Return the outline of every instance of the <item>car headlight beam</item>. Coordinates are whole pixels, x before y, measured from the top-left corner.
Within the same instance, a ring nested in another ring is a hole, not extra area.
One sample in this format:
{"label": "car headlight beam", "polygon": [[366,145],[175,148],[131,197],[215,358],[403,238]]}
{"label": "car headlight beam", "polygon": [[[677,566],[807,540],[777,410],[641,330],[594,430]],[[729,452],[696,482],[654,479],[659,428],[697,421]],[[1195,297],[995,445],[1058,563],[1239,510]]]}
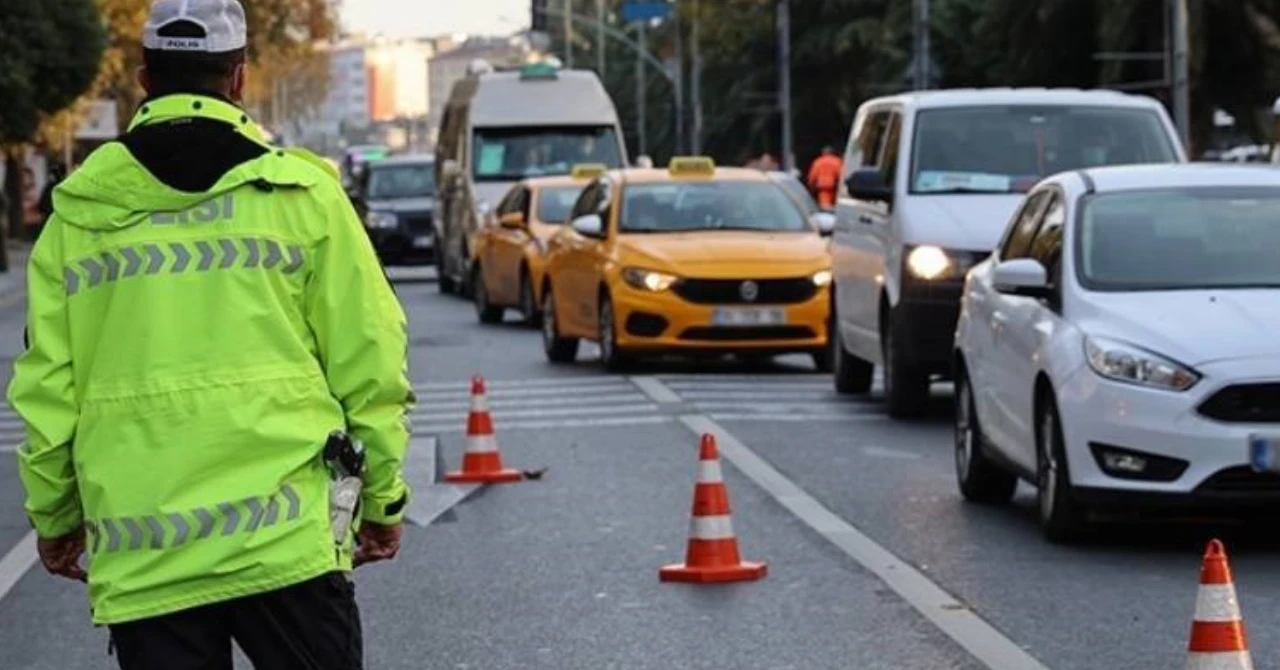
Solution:
{"label": "car headlight beam", "polygon": [[916,277],[927,280],[933,280],[942,277],[952,266],[952,261],[945,251],[935,246],[926,245],[914,248],[908,255],[906,261],[907,268]]}
{"label": "car headlight beam", "polygon": [[395,213],[389,212],[375,212],[367,213],[366,220],[366,225],[372,229],[391,229],[396,227],[398,223],[398,219]]}
{"label": "car headlight beam", "polygon": [[671,274],[639,268],[625,268],[622,273],[623,279],[634,288],[655,292],[665,291],[675,284],[679,278]]}
{"label": "car headlight beam", "polygon": [[1086,357],[1089,367],[1100,376],[1112,380],[1146,387],[1178,392],[1185,391],[1195,385],[1202,378],[1194,370],[1154,353],[1133,345],[1103,337],[1086,337],[1084,343]]}

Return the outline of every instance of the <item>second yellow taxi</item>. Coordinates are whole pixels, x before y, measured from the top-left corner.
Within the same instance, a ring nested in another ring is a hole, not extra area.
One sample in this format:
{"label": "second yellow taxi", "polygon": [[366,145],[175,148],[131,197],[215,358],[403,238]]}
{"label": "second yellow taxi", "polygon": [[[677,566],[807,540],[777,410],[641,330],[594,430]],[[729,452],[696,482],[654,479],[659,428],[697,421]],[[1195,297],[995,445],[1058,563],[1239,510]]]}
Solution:
{"label": "second yellow taxi", "polygon": [[574,361],[581,339],[599,342],[603,364],[615,370],[642,356],[666,354],[733,354],[759,358],[784,353],[808,353],[820,369],[830,369],[828,339],[831,273],[827,239],[834,221],[828,213],[810,217],[773,181],[758,170],[716,167],[709,158],[677,157],[667,169],[627,169],[605,172],[586,186],[569,215],[570,223],[551,237],[541,293],[543,345],[550,362]]}
{"label": "second yellow taxi", "polygon": [[587,183],[605,172],[606,165],[576,165],[569,176],[536,177],[524,179],[511,188],[495,210],[496,224],[483,227],[474,238],[470,284],[478,318],[483,323],[500,323],[507,309],[514,307],[528,324],[538,325],[548,239],[565,223],[574,204]]}

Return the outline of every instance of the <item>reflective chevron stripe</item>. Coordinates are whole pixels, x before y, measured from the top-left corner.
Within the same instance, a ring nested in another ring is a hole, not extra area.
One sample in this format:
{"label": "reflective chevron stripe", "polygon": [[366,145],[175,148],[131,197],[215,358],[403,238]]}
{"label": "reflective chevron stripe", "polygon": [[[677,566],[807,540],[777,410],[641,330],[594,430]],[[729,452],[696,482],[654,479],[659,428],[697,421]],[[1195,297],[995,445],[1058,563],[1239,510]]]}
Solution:
{"label": "reflective chevron stripe", "polygon": [[302,511],[301,498],[292,486],[286,485],[278,492],[270,496],[249,498],[233,502],[224,502],[193,509],[186,513],[151,514],[133,517],[117,517],[86,521],[87,544],[91,553],[165,549],[179,546],[189,542],[209,539],[217,533],[218,537],[229,536],[239,533],[248,533],[298,519]]}
{"label": "reflective chevron stripe", "polygon": [[301,270],[306,264],[306,251],[301,245],[284,244],[272,238],[223,238],[188,242],[146,243],[118,248],[76,260],[63,269],[66,295],[73,296],[103,285],[133,278],[159,275],[167,270],[168,274],[180,275],[222,270],[265,268],[291,275]]}

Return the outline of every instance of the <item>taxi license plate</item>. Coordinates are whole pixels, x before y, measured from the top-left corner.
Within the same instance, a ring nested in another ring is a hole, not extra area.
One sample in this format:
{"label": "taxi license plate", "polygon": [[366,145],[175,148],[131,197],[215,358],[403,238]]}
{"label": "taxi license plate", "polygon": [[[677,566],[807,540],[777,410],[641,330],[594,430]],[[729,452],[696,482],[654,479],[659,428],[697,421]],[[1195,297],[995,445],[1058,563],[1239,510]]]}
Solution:
{"label": "taxi license plate", "polygon": [[717,326],[745,327],[762,326],[785,325],[786,321],[785,309],[739,308],[718,308],[713,311],[713,324]]}
{"label": "taxi license plate", "polygon": [[1258,472],[1280,472],[1280,436],[1251,435],[1249,439],[1249,460],[1253,469]]}
{"label": "taxi license plate", "polygon": [[430,236],[421,236],[413,238],[413,248],[427,248],[431,247],[432,239]]}

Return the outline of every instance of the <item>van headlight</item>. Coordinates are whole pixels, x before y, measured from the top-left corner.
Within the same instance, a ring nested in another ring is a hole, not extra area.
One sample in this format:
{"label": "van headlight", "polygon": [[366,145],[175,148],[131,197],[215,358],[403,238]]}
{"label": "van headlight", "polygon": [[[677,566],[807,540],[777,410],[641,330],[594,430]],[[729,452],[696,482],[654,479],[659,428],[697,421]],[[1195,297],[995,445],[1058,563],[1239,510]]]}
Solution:
{"label": "van headlight", "polygon": [[379,212],[375,211],[367,214],[366,219],[366,226],[372,229],[392,229],[396,227],[398,223],[398,218],[396,214],[392,212]]}
{"label": "van headlight", "polygon": [[1129,344],[1108,338],[1088,336],[1084,341],[1085,352],[1089,367],[1100,376],[1120,382],[1178,392],[1185,391],[1195,385],[1202,376],[1189,368],[1157,354]]}
{"label": "van headlight", "polygon": [[666,291],[678,281],[678,276],[665,273],[639,268],[625,268],[621,273],[624,280],[634,288],[656,292]]}
{"label": "van headlight", "polygon": [[908,270],[916,277],[927,280],[935,280],[945,275],[952,265],[952,261],[944,250],[936,246],[926,245],[913,248],[907,256],[906,263]]}
{"label": "van headlight", "polygon": [[824,287],[830,284],[834,275],[831,270],[822,270],[812,275],[811,279],[815,286],[820,287]]}

